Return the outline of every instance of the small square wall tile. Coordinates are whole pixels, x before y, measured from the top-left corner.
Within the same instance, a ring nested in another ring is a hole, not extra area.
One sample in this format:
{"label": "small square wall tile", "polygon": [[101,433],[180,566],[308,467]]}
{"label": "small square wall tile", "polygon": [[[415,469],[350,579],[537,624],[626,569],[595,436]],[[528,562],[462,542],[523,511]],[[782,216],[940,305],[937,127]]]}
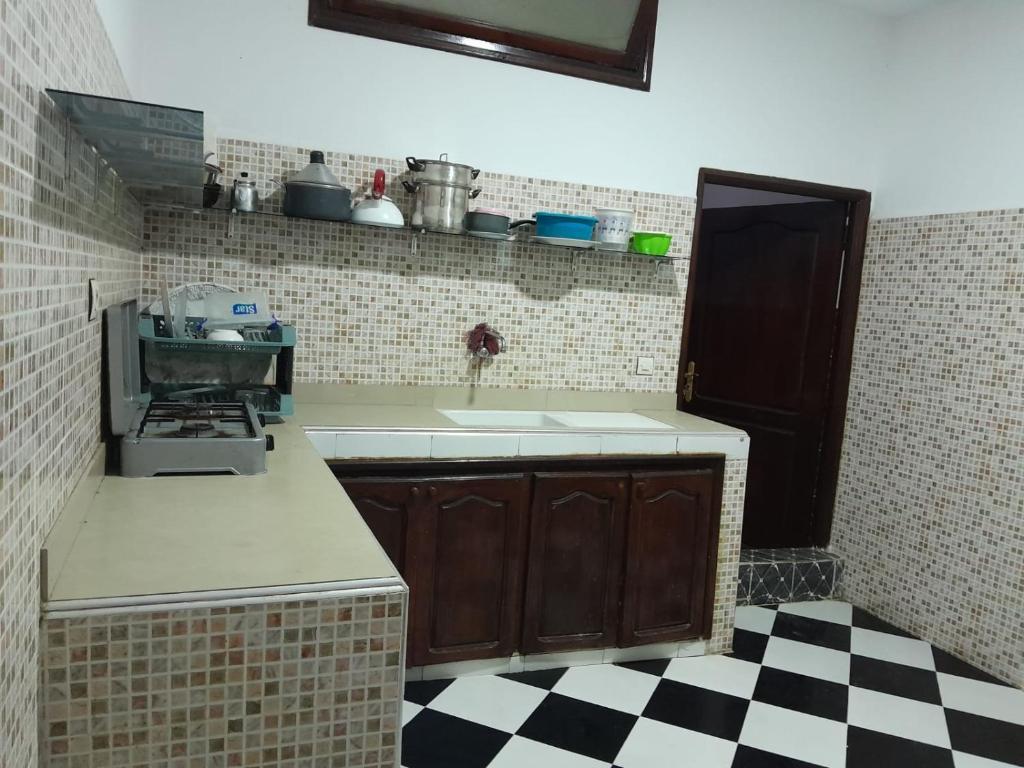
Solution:
{"label": "small square wall tile", "polygon": [[[329,764],[382,768],[391,761],[398,735],[405,594],[397,592],[357,597],[283,601],[268,604],[204,608],[112,616],[96,612],[79,619],[44,619],[42,638],[43,678],[53,680],[40,688],[42,723],[41,764],[53,766],[69,756],[68,767],[136,766],[191,765],[295,765],[293,757],[320,755]],[[113,651],[122,635],[136,640],[124,662]],[[334,739],[319,728],[301,727],[305,723],[333,723]],[[264,746],[259,758],[251,757],[253,744]],[[58,659],[54,650],[67,647],[68,655]]]}

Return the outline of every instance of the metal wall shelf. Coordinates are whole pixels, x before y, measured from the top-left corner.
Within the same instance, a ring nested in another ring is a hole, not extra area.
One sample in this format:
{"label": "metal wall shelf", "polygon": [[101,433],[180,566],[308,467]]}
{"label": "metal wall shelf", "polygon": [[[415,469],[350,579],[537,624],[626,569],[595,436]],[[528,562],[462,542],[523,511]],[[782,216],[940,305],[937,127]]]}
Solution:
{"label": "metal wall shelf", "polygon": [[655,256],[629,251],[598,250],[592,247],[584,247],[539,242],[528,236],[522,236],[505,240],[478,237],[468,233],[454,233],[409,226],[389,227],[360,223],[289,217],[278,211],[241,212],[221,207],[207,208],[177,205],[153,204],[151,208],[190,213],[195,215],[216,214],[225,216],[225,233],[228,238],[233,238],[242,221],[266,219],[299,222],[314,222],[330,226],[358,230],[369,230],[387,233],[411,235],[410,246],[412,254],[417,254],[420,236],[447,238],[457,238],[464,241],[472,241],[478,244],[490,244],[500,248],[512,246],[522,246],[530,248],[548,248],[570,253],[572,257],[572,271],[577,273],[580,257],[592,255],[598,258],[630,258],[655,264],[658,270],[684,258],[677,255]]}
{"label": "metal wall shelf", "polygon": [[[225,215],[226,237],[233,237],[238,223],[248,217],[290,218],[275,210],[242,213],[223,207],[203,208],[204,114],[198,111],[46,88],[47,93],[78,134],[118,176],[137,199],[145,205],[200,214],[211,213]],[[526,236],[503,240],[477,237],[467,233],[441,232],[411,227],[389,228],[365,224],[326,221],[327,225],[411,234],[411,252],[416,253],[420,236],[462,238],[506,248],[510,245],[568,251],[572,257],[572,271],[577,272],[581,256],[592,254],[599,258],[628,258],[649,261],[659,268],[680,260],[681,256],[653,256],[627,251],[598,250],[591,247],[538,242]]]}

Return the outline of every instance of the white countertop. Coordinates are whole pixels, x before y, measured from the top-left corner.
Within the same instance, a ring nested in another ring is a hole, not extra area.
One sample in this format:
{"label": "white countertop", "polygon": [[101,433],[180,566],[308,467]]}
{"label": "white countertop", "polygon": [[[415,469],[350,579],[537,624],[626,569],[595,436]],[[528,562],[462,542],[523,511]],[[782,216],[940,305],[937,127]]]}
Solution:
{"label": "white countertop", "polygon": [[275,450],[267,454],[268,473],[254,476],[200,476],[143,478],[103,477],[82,516],[68,536],[73,540],[63,563],[50,562],[49,567],[59,569],[52,576],[48,604],[65,601],[308,585],[314,590],[343,582],[388,579],[397,581],[398,573],[300,427],[293,423],[268,426],[267,432],[275,437]]}
{"label": "white countertop", "polygon": [[[668,429],[646,432],[616,431],[479,429],[459,426],[430,405],[329,402],[297,404],[295,417],[266,429],[275,439],[275,449],[267,455],[268,473],[255,476],[209,476],[126,478],[89,471],[72,498],[78,511],[64,514],[47,539],[46,611],[102,605],[149,605],[178,600],[225,599],[235,595],[346,589],[345,585],[402,585],[399,575],[322,459],[327,458],[473,458],[477,457],[660,454],[724,454],[728,458],[746,458],[749,440],[744,432],[685,413],[637,408],[633,411],[667,424]],[[592,395],[588,404],[604,402]]]}

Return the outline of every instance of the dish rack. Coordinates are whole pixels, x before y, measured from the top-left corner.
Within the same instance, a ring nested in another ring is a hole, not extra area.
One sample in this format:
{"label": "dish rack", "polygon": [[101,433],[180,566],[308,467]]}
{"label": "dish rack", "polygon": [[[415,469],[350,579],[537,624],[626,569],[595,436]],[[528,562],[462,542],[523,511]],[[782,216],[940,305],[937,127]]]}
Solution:
{"label": "dish rack", "polygon": [[292,325],[276,324],[268,328],[248,327],[240,330],[242,341],[217,341],[203,338],[201,328],[203,318],[186,318],[185,336],[173,337],[168,321],[161,315],[141,314],[138,321],[141,364],[143,383],[153,399],[201,403],[240,402],[252,404],[259,414],[269,419],[294,414],[292,390],[296,333]]}

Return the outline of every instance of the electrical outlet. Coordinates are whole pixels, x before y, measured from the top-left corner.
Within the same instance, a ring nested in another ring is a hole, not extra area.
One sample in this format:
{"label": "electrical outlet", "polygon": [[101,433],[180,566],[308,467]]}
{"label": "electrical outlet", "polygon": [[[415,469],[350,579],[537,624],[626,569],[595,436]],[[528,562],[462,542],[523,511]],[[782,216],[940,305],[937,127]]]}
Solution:
{"label": "electrical outlet", "polygon": [[636,360],[636,375],[647,376],[653,375],[654,371],[654,357],[650,356],[639,356]]}
{"label": "electrical outlet", "polygon": [[98,282],[93,278],[88,279],[88,321],[94,321],[99,315],[100,293]]}

